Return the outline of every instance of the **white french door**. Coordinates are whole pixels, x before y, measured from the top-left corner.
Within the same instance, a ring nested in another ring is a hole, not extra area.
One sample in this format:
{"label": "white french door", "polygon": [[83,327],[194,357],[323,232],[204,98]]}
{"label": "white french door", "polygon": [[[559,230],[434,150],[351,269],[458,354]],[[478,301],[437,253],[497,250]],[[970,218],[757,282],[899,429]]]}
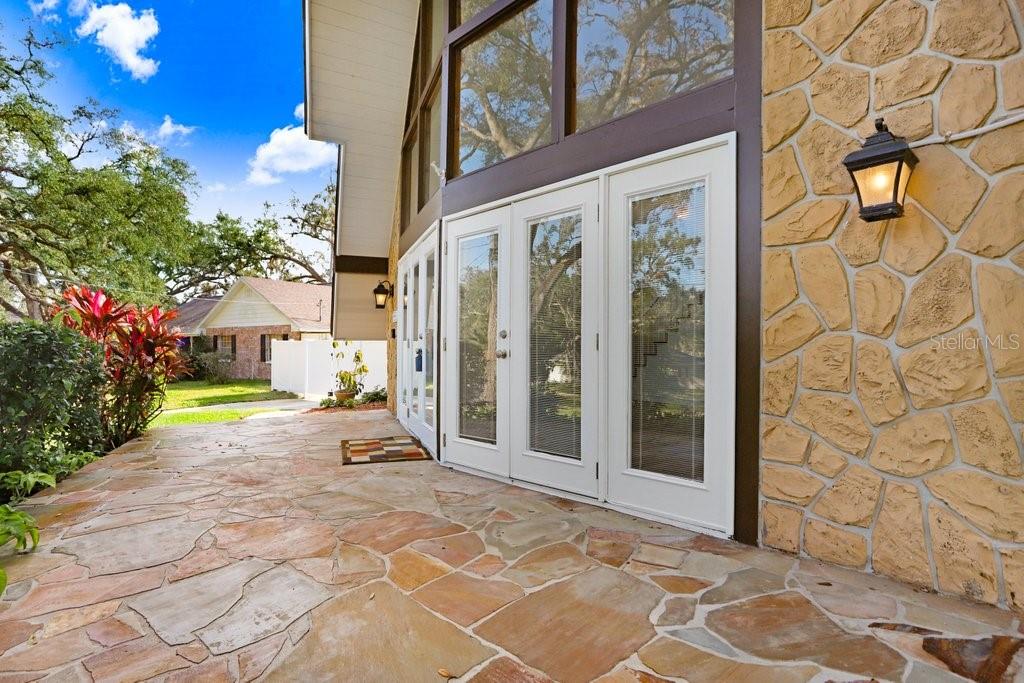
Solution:
{"label": "white french door", "polygon": [[511,478],[597,498],[599,485],[597,423],[599,378],[597,348],[601,274],[599,254],[600,233],[598,224],[599,182],[593,181],[533,197],[512,204],[510,249],[511,283],[510,368]]}
{"label": "white french door", "polygon": [[398,265],[399,308],[398,313],[398,372],[399,388],[398,415],[400,422],[432,452],[437,453],[436,432],[437,322],[438,270],[436,229],[431,229],[418,243],[403,256]]}
{"label": "white french door", "polygon": [[735,345],[735,137],[728,134],[687,148],[594,173],[571,184],[514,198],[503,206],[445,221],[443,462],[567,492],[652,517],[727,534],[733,529]]}
{"label": "white french door", "polygon": [[736,300],[735,149],[728,143],[608,176],[608,381],[608,501],[635,510],[727,533],[733,529],[734,470],[735,304]]}
{"label": "white french door", "polygon": [[509,379],[508,344],[510,287],[508,260],[509,207],[505,206],[448,223],[446,227],[445,310],[445,388],[442,406],[446,437],[444,461],[505,477],[510,473],[508,451],[509,417],[508,384]]}

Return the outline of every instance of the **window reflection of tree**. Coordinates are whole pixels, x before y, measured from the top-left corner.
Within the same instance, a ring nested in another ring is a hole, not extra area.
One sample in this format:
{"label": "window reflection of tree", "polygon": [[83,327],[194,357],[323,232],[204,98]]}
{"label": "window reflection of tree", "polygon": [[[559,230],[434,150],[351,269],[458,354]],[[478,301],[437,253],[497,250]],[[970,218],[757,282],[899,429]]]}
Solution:
{"label": "window reflection of tree", "polygon": [[581,361],[582,267],[582,215],[575,213],[542,221],[530,225],[530,446],[533,450],[576,458],[580,457],[581,419]]}
{"label": "window reflection of tree", "polygon": [[579,0],[577,19],[577,129],[583,130],[672,96],[716,81],[733,74],[733,0]]}
{"label": "window reflection of tree", "polygon": [[704,186],[696,185],[632,202],[632,341],[633,351],[632,426],[632,465],[637,468],[700,480],[703,475],[704,361]]}
{"label": "window reflection of tree", "polygon": [[540,0],[463,48],[460,61],[459,155],[461,172],[468,172],[516,155],[551,141],[551,76],[552,44],[551,24],[553,16],[552,0]]}
{"label": "window reflection of tree", "polygon": [[492,442],[496,440],[496,359],[494,353],[496,344],[497,324],[498,273],[497,269],[498,247],[497,235],[492,234],[463,240],[460,247],[459,293],[460,435]]}

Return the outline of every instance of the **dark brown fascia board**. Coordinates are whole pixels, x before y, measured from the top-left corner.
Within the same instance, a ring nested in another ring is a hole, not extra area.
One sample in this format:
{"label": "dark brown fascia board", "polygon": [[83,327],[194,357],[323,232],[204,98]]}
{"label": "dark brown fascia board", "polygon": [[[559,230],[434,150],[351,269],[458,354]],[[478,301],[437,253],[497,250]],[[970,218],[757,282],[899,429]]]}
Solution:
{"label": "dark brown fascia board", "polygon": [[341,273],[372,274],[388,276],[389,259],[386,257],[380,257],[349,255],[336,255],[334,273]]}

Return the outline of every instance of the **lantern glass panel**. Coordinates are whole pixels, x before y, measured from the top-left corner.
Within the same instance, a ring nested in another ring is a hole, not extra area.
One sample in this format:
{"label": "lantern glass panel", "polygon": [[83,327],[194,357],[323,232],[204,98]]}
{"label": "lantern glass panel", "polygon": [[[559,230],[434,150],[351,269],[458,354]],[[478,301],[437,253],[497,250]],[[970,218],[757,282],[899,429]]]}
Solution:
{"label": "lantern glass panel", "polygon": [[[898,171],[901,164],[900,160],[887,163],[854,171],[853,175],[860,194],[862,207],[866,207],[892,203],[894,199],[894,188]],[[904,191],[905,191],[905,184],[901,183]]]}
{"label": "lantern glass panel", "polygon": [[896,202],[903,206],[906,192],[912,170],[912,166],[904,161],[900,162],[899,177],[896,198]]}

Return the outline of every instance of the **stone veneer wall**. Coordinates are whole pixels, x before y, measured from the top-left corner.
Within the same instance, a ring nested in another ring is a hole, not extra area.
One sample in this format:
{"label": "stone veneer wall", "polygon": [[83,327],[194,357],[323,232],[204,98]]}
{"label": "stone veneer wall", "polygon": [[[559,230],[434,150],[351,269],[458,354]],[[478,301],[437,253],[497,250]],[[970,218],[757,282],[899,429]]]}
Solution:
{"label": "stone veneer wall", "polygon": [[1021,449],[1024,400],[1024,122],[955,144],[933,144],[916,149],[920,162],[912,178],[904,218],[870,225],[858,220],[852,184],[839,160],[873,130],[873,118],[882,114],[894,132],[915,141],[940,133],[966,131],[1024,111],[1023,0],[765,0],[763,83],[763,383],[761,451],[761,536],[764,545],[990,603],[1024,609],[1024,468]]}

